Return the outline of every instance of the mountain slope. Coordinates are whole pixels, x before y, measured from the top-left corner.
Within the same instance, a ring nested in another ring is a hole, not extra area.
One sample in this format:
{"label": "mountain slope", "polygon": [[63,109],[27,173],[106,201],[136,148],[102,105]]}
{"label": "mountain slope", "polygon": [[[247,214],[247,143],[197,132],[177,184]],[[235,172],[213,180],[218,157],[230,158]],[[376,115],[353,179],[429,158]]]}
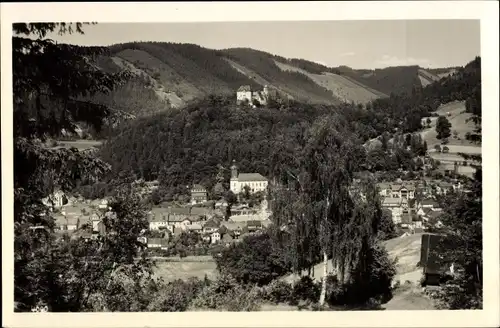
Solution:
{"label": "mountain slope", "polygon": [[355,70],[346,66],[340,66],[333,69],[340,75],[347,76],[371,88],[388,95],[393,94],[411,93],[414,88],[422,87],[422,84],[419,78],[419,66],[410,66],[390,67],[381,69],[369,70]]}
{"label": "mountain slope", "polygon": [[320,74],[314,74],[298,67],[280,62],[275,60],[275,64],[284,71],[298,72],[307,76],[317,84],[324,87],[332,92],[334,96],[346,102],[365,103],[381,97],[386,96],[372,89],[362,85],[361,83],[357,83],[346,77],[336,74],[328,72],[324,72]]}
{"label": "mountain slope", "polygon": [[374,70],[355,70],[345,66],[333,68],[302,59],[291,59],[248,48],[234,48],[222,50],[207,49],[197,45],[159,42],[132,42],[110,46],[108,55],[100,57],[95,64],[100,68],[112,72],[127,70],[134,76],[129,82],[110,93],[96,95],[93,100],[134,116],[145,116],[175,108],[183,108],[211,94],[236,97],[236,90],[243,85],[248,85],[255,90],[261,90],[265,84],[277,89],[282,96],[306,103],[317,104],[338,105],[343,102],[365,104],[374,100],[388,97],[392,93],[397,95],[403,93],[410,94],[418,89],[440,79],[437,74],[445,74],[449,69],[438,71],[425,70],[417,66],[401,67],[392,67]]}

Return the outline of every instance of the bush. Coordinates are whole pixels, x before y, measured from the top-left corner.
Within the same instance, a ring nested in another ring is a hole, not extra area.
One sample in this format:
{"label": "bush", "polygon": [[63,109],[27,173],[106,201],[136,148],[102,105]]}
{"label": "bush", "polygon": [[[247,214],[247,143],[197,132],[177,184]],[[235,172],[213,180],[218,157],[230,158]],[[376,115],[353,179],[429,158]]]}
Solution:
{"label": "bush", "polygon": [[288,303],[292,301],[293,293],[292,285],[284,281],[279,280],[275,280],[268,285],[264,287],[262,297],[262,299],[275,303]]}
{"label": "bush", "polygon": [[292,298],[293,301],[300,301],[300,300],[313,302],[314,303],[318,302],[320,294],[321,287],[319,283],[315,283],[311,277],[307,276],[303,276],[293,287]]}
{"label": "bush", "polygon": [[448,153],[449,151],[449,149],[446,145],[444,148],[443,146],[442,152],[444,153]]}
{"label": "bush", "polygon": [[269,235],[265,233],[259,235],[249,236],[243,239],[241,242],[233,244],[230,247],[221,249],[220,256],[214,256],[219,272],[225,272],[233,276],[239,283],[246,284],[257,284],[261,286],[269,283],[273,280],[290,272],[290,268],[281,249],[274,245]]}
{"label": "bush", "polygon": [[147,308],[148,312],[173,312],[186,311],[192,301],[201,291],[205,284],[204,282],[196,278],[192,278],[186,282],[179,279],[166,285],[166,286],[160,288],[158,292],[149,304]]}
{"label": "bush", "polygon": [[210,309],[230,311],[254,311],[258,309],[259,293],[259,289],[255,287],[252,288],[240,286],[235,279],[229,275],[223,274],[216,280],[201,290],[201,291],[192,302],[192,307],[200,309]]}

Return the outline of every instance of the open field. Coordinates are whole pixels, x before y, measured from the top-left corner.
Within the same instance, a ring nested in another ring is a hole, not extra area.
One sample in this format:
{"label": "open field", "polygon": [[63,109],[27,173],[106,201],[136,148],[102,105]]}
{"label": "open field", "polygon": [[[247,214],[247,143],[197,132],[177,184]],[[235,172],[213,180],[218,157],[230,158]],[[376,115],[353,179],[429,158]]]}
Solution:
{"label": "open field", "polygon": [[290,65],[275,61],[276,65],[281,69],[285,71],[291,71],[303,74],[307,76],[319,85],[333,92],[336,97],[346,102],[365,103],[375,99],[380,98],[380,93],[377,93],[369,88],[353,82],[353,81],[340,75],[331,73],[313,74],[299,68]]}
{"label": "open field", "polygon": [[191,262],[183,261],[157,261],[157,266],[154,270],[156,277],[160,277],[167,281],[171,281],[179,279],[186,280],[192,277],[196,277],[202,280],[206,274],[209,279],[213,279],[216,274],[216,265],[214,261],[189,261]]}

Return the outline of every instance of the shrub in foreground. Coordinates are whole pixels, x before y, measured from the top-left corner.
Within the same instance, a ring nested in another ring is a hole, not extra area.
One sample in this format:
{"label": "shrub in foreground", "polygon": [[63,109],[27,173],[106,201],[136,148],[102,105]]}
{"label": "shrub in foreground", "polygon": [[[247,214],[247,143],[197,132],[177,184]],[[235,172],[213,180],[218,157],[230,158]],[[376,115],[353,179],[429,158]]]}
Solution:
{"label": "shrub in foreground", "polygon": [[221,274],[215,281],[204,287],[198,295],[192,300],[191,307],[199,309],[210,309],[222,311],[253,311],[258,310],[259,289],[255,287],[243,286],[239,285],[237,281],[232,276],[225,274]]}

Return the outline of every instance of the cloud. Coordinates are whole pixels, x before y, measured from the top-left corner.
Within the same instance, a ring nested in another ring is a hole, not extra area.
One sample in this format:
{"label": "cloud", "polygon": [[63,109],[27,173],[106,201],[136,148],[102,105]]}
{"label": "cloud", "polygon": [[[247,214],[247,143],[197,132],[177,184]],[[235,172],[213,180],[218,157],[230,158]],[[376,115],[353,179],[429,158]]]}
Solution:
{"label": "cloud", "polygon": [[355,55],[355,53],[353,52],[346,52],[339,55],[341,57],[350,57]]}
{"label": "cloud", "polygon": [[433,67],[432,63],[429,59],[408,57],[404,58],[400,58],[396,56],[387,55],[383,55],[383,56],[374,62],[379,67],[402,66],[409,66],[418,65],[424,67]]}

